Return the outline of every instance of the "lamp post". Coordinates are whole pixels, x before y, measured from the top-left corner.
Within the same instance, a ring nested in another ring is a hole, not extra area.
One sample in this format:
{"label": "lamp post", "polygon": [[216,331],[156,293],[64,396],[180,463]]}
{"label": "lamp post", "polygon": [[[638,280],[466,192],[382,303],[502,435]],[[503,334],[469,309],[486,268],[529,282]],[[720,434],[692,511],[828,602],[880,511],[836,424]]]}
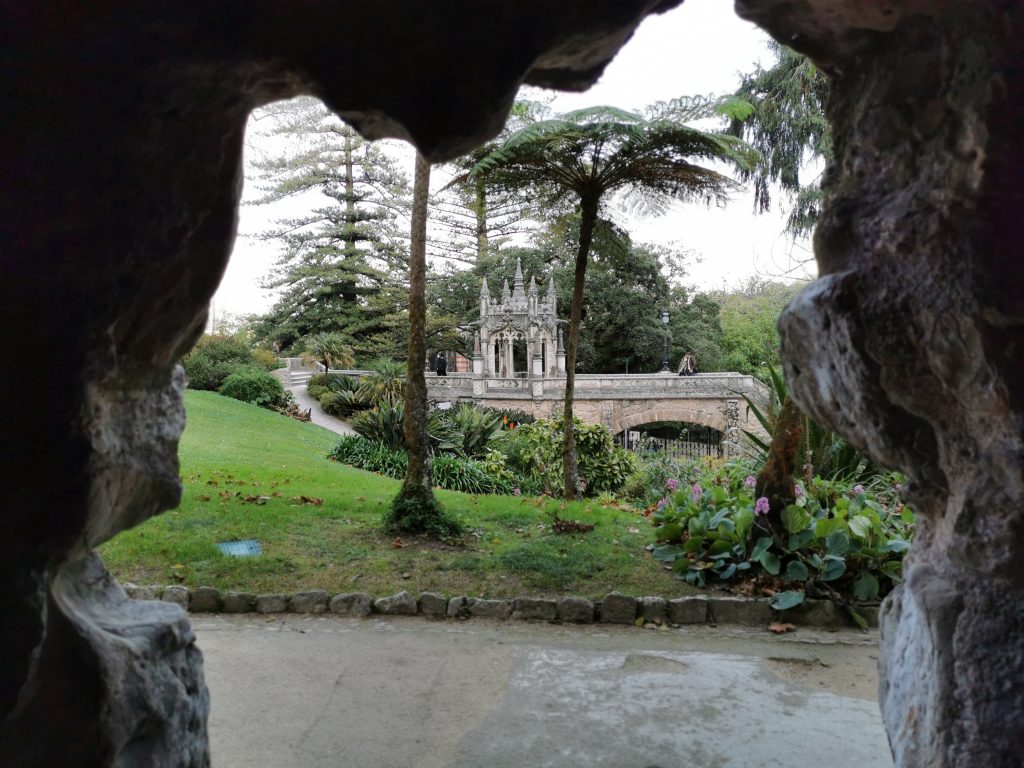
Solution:
{"label": "lamp post", "polygon": [[664,354],[664,360],[662,372],[665,373],[670,373],[669,360],[669,333],[668,329],[669,323],[669,314],[666,308],[661,311],[661,318],[665,331]]}

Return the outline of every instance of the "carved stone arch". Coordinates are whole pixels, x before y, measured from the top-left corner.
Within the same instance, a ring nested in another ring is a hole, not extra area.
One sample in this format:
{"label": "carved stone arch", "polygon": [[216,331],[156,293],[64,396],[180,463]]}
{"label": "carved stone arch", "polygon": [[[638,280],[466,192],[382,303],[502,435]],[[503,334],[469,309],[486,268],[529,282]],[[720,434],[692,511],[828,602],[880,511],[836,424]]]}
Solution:
{"label": "carved stone arch", "polygon": [[[700,404],[685,402],[677,404],[665,403],[654,404],[648,409],[626,415],[613,415],[611,431],[615,434],[646,424],[665,421],[675,421],[695,424],[711,428],[723,433],[728,425],[717,401],[709,401]],[[621,406],[615,410],[621,411]]]}

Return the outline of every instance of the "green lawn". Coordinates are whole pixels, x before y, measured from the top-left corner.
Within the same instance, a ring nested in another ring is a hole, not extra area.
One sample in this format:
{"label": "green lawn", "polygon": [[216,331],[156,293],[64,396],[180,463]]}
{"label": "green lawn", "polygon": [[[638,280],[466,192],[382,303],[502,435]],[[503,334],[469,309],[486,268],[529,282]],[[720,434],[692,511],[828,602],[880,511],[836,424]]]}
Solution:
{"label": "green lawn", "polygon": [[[99,550],[118,579],[143,584],[182,584],[264,593],[320,588],[333,592],[363,591],[379,595],[405,590],[498,597],[570,594],[598,597],[613,589],[637,595],[652,594],[673,597],[695,591],[663,569],[644,549],[652,539],[649,522],[631,511],[584,502],[567,504],[554,500],[469,495],[439,490],[440,501],[465,521],[471,533],[460,543],[446,544],[424,540],[396,541],[380,531],[381,514],[399,488],[399,482],[339,464],[324,458],[337,439],[332,432],[211,393],[186,392],[187,426],[181,442],[181,470],[184,488],[182,506],[123,533]],[[262,542],[263,556],[242,559],[221,555],[215,542],[251,538]],[[588,534],[556,535],[549,525],[556,512],[563,518],[596,523],[596,529]]]}

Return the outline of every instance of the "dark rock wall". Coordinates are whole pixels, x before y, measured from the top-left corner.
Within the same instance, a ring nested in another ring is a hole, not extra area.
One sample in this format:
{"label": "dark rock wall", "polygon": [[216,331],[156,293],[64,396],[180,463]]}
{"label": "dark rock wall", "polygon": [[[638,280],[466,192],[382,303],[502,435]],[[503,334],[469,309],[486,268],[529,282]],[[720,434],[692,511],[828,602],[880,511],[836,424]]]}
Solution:
{"label": "dark rock wall", "polygon": [[262,103],[303,93],[316,94],[368,135],[411,138],[431,160],[448,159],[497,133],[521,81],[578,90],[592,83],[645,14],[675,6],[680,0],[396,0],[389,2],[251,0],[93,3],[0,1],[0,147],[0,318],[6,331],[3,375],[5,418],[0,446],[5,494],[0,524],[0,766],[202,766],[209,763],[206,735],[207,700],[199,654],[181,609],[164,603],[129,602],[90,551],[111,536],[177,504],[180,496],[176,445],[184,422],[177,360],[202,332],[208,304],[225,267],[235,232],[243,132],[248,112]]}
{"label": "dark rock wall", "polygon": [[739,3],[742,13],[764,24],[779,38],[815,55],[832,76],[833,94],[828,109],[835,131],[836,162],[827,174],[828,202],[814,241],[822,277],[793,301],[780,322],[787,379],[800,406],[882,463],[908,473],[907,497],[918,513],[918,537],[905,564],[905,580],[883,607],[880,700],[897,765],[925,768],[1019,766],[1024,723],[1024,269],[1018,227],[1024,217],[1024,12],[1019,2],[856,3],[852,2],[751,2]]}

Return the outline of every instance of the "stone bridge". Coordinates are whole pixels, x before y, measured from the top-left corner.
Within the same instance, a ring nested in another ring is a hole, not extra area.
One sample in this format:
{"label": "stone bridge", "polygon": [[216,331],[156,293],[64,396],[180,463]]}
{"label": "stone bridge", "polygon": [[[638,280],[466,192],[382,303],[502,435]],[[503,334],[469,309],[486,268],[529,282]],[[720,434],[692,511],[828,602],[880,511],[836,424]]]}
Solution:
{"label": "stone bridge", "polygon": [[[738,441],[737,428],[764,436],[764,430],[747,408],[743,395],[760,404],[766,404],[769,398],[768,388],[754,377],[737,373],[704,373],[686,377],[664,373],[651,374],[585,374],[575,376],[574,413],[585,422],[605,425],[614,434],[656,421],[681,421],[711,427]],[[533,377],[498,377],[465,373],[443,376],[427,373],[428,398],[438,402],[473,402],[487,407],[517,409],[529,412],[540,419],[561,414],[565,388],[565,375]]]}

